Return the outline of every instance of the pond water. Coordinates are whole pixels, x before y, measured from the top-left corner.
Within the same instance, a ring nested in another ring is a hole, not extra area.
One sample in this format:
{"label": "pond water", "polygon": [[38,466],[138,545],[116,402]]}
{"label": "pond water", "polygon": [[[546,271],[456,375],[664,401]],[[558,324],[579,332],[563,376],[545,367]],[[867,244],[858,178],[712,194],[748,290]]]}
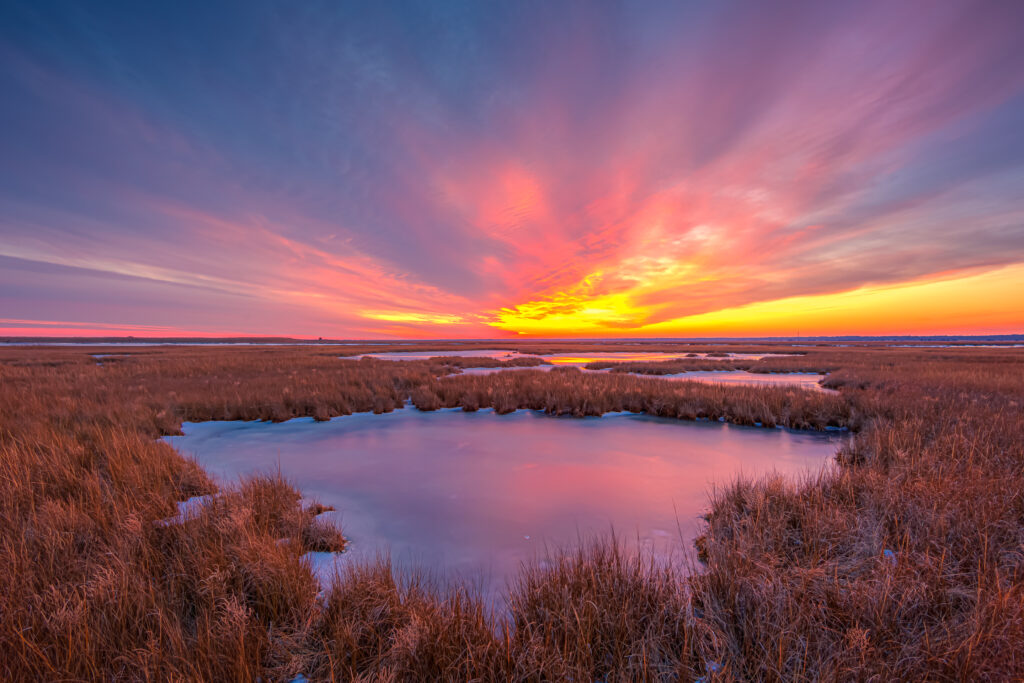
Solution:
{"label": "pond water", "polygon": [[[790,373],[754,373],[736,370],[728,371],[694,371],[663,375],[647,375],[636,373],[623,373],[630,376],[679,381],[695,381],[705,383],[739,385],[766,386],[788,385],[823,391],[833,391],[822,387],[819,383],[825,376],[820,374],[796,372]],[[461,374],[484,375],[499,372],[511,372],[529,370],[550,370],[558,366],[549,365],[536,367],[510,368],[464,368]],[[580,367],[582,372],[608,373],[608,370],[590,370]]]}
{"label": "pond water", "polygon": [[666,379],[684,381],[694,381],[706,383],[734,384],[759,386],[768,385],[792,385],[819,390],[826,390],[819,383],[825,376],[821,374],[796,372],[788,373],[753,373],[745,371],[696,371],[660,376]]}
{"label": "pond water", "polygon": [[705,360],[757,360],[767,357],[779,357],[790,356],[795,354],[784,354],[762,353],[757,354],[745,353],[728,353],[726,357],[718,356],[710,356],[705,353],[697,353],[689,357],[687,352],[572,352],[574,353],[552,354],[541,356],[544,360],[554,364],[585,364],[595,362],[653,362],[691,358],[699,358]]}
{"label": "pond water", "polygon": [[[595,362],[653,362],[688,358],[688,352],[611,352],[578,352],[536,355],[551,364],[562,365],[585,364]],[[491,358],[506,360],[535,355],[528,353],[522,354],[509,350],[482,349],[484,350],[414,351],[382,352],[351,357],[355,359],[366,357],[384,360],[426,360],[433,357],[454,357]],[[707,360],[757,360],[767,357],[781,357],[795,355],[787,354],[761,353],[757,354],[743,353],[730,353],[727,357],[717,356],[710,356],[706,353],[696,353],[690,358],[699,358]]]}
{"label": "pond water", "polygon": [[192,456],[222,483],[250,473],[279,471],[306,496],[332,506],[351,547],[341,561],[389,551],[396,566],[425,568],[437,576],[467,580],[494,596],[526,560],[543,558],[546,550],[574,545],[578,539],[615,530],[625,542],[651,548],[660,555],[688,552],[712,485],[728,483],[741,473],[756,476],[773,470],[791,474],[820,469],[837,449],[837,435],[674,420],[621,413],[586,419],[554,417],[526,410],[499,416],[488,410],[468,414],[458,409],[426,412],[408,408],[382,415],[356,414],[318,423],[306,418],[281,423],[253,422],[185,423],[183,436],[166,437],[180,452]]}

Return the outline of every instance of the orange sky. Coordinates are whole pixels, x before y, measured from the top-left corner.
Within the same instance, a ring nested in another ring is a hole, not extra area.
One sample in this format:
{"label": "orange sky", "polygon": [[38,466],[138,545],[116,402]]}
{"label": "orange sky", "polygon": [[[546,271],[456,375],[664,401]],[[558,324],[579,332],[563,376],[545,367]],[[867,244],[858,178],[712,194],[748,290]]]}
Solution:
{"label": "orange sky", "polygon": [[[626,331],[627,336],[680,337],[738,336],[808,336],[928,334],[1014,334],[1024,329],[1024,264],[977,274],[951,274],[943,277],[880,287],[866,287],[841,293],[785,298],[673,319]],[[538,319],[525,318],[515,310],[502,311],[497,325],[504,329],[537,336],[604,336],[608,334],[604,322],[610,319],[635,319],[640,314],[631,304],[629,294],[618,294],[585,303],[579,311],[565,315],[553,315]]]}
{"label": "orange sky", "polygon": [[[366,317],[395,326],[380,328],[381,334],[425,338],[471,337],[488,338],[508,336],[568,338],[575,337],[693,337],[892,335],[934,335],[1019,334],[1024,328],[1024,263],[980,273],[957,273],[887,286],[865,287],[838,293],[777,299],[666,320],[647,325],[631,323],[650,315],[644,307],[633,305],[634,292],[624,291],[593,297],[566,297],[549,302],[533,302],[473,316],[454,314],[414,314],[367,312]],[[97,327],[88,323],[52,322],[0,319],[0,329],[4,335],[89,336],[131,335],[137,337],[184,336],[205,337],[247,334],[225,329],[212,331],[113,325]],[[609,328],[609,321],[622,322],[622,326]]]}

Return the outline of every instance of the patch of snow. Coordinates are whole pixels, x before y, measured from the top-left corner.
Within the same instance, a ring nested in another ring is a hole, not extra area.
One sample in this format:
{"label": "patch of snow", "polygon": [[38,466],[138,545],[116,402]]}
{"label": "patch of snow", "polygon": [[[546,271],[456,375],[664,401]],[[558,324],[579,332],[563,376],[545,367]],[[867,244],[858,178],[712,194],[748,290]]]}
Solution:
{"label": "patch of snow", "polygon": [[185,522],[198,517],[203,506],[214,498],[211,494],[192,497],[184,501],[177,502],[177,512],[174,516],[156,521],[159,526],[168,526],[174,524],[181,524]]}
{"label": "patch of snow", "polygon": [[339,552],[312,551],[302,554],[301,559],[308,561],[311,570],[314,576],[318,581],[321,587],[321,596],[325,595],[332,587],[337,567],[338,569],[345,553]]}

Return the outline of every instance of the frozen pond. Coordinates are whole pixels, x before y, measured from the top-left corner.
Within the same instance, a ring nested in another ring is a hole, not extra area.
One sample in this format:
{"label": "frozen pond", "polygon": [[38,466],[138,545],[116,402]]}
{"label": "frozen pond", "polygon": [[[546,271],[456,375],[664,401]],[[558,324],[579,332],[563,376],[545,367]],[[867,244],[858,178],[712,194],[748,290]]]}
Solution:
{"label": "frozen pond", "polygon": [[794,385],[812,389],[825,390],[819,383],[825,376],[817,373],[753,373],[745,371],[695,371],[661,376],[666,379],[709,383],[763,386],[764,385]]}
{"label": "frozen pond", "polygon": [[725,356],[713,356],[705,353],[671,352],[575,352],[569,353],[544,355],[540,356],[550,363],[563,365],[570,364],[585,364],[595,362],[653,362],[691,358],[697,358],[705,360],[757,360],[767,357],[778,357],[789,356],[794,354],[783,354],[761,353],[757,354],[741,353],[729,353]]}
{"label": "frozen pond", "polygon": [[[757,354],[731,353],[726,356],[710,356],[706,353],[678,352],[612,352],[579,352],[548,354],[535,354],[546,362],[557,365],[582,365],[594,362],[652,362],[690,358],[698,358],[708,360],[757,360],[767,357],[780,357],[794,355],[788,354],[761,353]],[[351,357],[355,359],[366,357],[384,360],[425,360],[435,357],[453,357],[492,358],[502,360],[509,360],[522,357],[531,357],[535,355],[507,350],[483,349],[485,350],[411,351],[387,352],[374,353]]]}
{"label": "frozen pond", "polygon": [[[728,371],[694,371],[663,375],[651,375],[636,373],[622,373],[629,376],[681,381],[685,380],[706,383],[757,386],[771,386],[788,385],[830,392],[818,383],[825,377],[822,374],[796,372],[790,373],[754,373],[736,370]],[[528,370],[550,370],[558,366],[548,365],[544,366],[515,368],[464,368],[461,374],[474,375],[484,375],[499,372],[512,372]],[[609,370],[590,370],[580,367],[582,372],[609,373]]]}
{"label": "frozen pond", "polygon": [[621,414],[579,420],[525,411],[499,416],[490,411],[467,413],[458,409],[424,412],[409,408],[382,415],[356,414],[317,424],[307,417],[283,423],[249,422],[185,423],[184,436],[166,437],[180,452],[193,455],[218,481],[229,482],[244,474],[279,471],[306,496],[334,506],[351,549],[345,556],[368,557],[389,549],[397,567],[418,566],[447,577],[469,579],[488,592],[500,591],[525,559],[542,558],[546,549],[576,544],[578,538],[615,530],[625,541],[651,547],[658,553],[677,553],[690,547],[711,486],[728,482],[742,472],[753,476],[773,470],[793,474],[821,468],[835,451],[839,436]]}

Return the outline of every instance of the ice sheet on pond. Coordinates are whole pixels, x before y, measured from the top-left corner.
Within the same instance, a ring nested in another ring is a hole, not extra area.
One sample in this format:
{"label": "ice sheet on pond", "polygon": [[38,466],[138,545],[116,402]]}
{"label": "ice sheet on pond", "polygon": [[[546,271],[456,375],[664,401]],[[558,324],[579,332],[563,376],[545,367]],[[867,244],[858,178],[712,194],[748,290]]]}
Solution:
{"label": "ice sheet on pond", "polygon": [[[575,545],[580,538],[616,530],[622,540],[664,554],[688,550],[713,486],[725,485],[741,473],[757,476],[774,470],[792,475],[822,468],[835,451],[841,436],[703,422],[697,423],[623,413],[588,419],[560,418],[524,410],[500,417],[491,411],[468,413],[458,409],[424,412],[409,408],[382,415],[356,414],[318,423],[306,418],[275,424],[263,422],[214,422],[183,425],[184,436],[166,437],[179,451],[192,456],[219,481],[233,482],[241,475],[279,471],[307,497],[332,506],[351,547],[341,559],[371,559],[388,551],[397,567],[415,565],[449,577],[462,577],[500,590],[525,560],[538,558],[553,548]],[[339,556],[309,555],[319,575]]]}

